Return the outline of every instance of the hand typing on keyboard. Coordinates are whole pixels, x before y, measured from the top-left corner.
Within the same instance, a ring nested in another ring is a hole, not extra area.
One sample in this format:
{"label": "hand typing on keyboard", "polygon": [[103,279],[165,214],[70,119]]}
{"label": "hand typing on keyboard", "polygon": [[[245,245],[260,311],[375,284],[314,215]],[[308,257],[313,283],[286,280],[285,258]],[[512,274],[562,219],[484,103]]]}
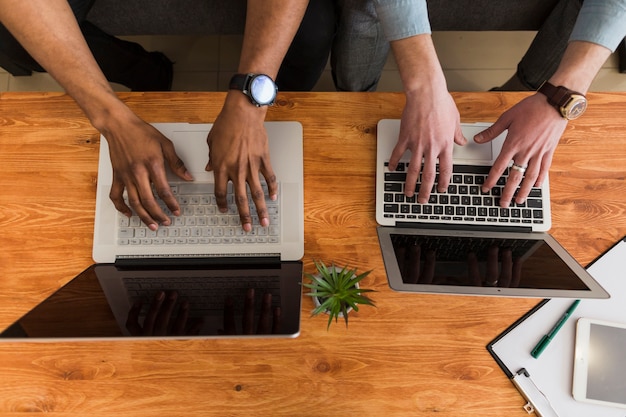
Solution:
{"label": "hand typing on keyboard", "polygon": [[[135,213],[150,230],[157,230],[159,224],[170,225],[170,219],[158,203],[153,193],[152,182],[157,194],[171,212],[177,215],[179,207],[175,197],[172,193],[166,178],[165,165],[166,162],[173,172],[183,180],[189,181],[193,179],[182,161],[177,155],[171,142],[157,130],[133,115],[134,119],[120,131],[110,131],[104,132],[110,151],[113,174],[113,182],[110,193],[110,198],[118,211],[129,218]],[[124,199],[124,189],[128,198]]]}
{"label": "hand typing on keyboard", "polygon": [[[419,190],[417,201],[423,204],[429,200],[431,188],[437,183],[437,189],[442,192],[446,191],[452,172],[452,157],[454,143],[465,146],[467,139],[462,135],[459,112],[452,97],[447,90],[445,80],[442,73],[442,77],[436,77],[424,91],[406,93],[407,97],[406,105],[402,113],[400,131],[398,141],[389,159],[389,170],[394,171],[403,154],[408,150],[412,153],[406,178],[405,197],[413,197],[416,184],[421,173],[423,186]],[[438,180],[436,169],[439,158],[439,169]],[[404,68],[400,68],[401,74]]]}
{"label": "hand typing on keyboard", "polygon": [[[544,223],[543,193],[541,188],[533,188],[524,202],[511,204],[510,208],[502,208],[500,202],[509,169],[500,177],[495,185],[485,192],[482,187],[490,170],[489,166],[453,165],[452,178],[448,187],[442,194],[433,185],[429,192],[430,196],[427,202],[418,204],[415,197],[406,197],[404,186],[408,169],[405,162],[399,162],[394,172],[384,172],[384,216],[400,220],[437,222],[462,221],[467,224],[482,224],[524,226]],[[425,186],[423,182],[418,181],[416,188],[421,193]]]}
{"label": "hand typing on keyboard", "polygon": [[252,106],[247,97],[239,92],[232,93],[232,89],[227,97],[222,111],[216,120],[207,138],[209,149],[209,162],[206,169],[214,172],[215,184],[215,195],[220,212],[227,212],[227,185],[230,180],[233,184],[236,202],[243,230],[250,231],[253,223],[248,201],[247,186],[250,190],[250,195],[256,208],[260,226],[267,227],[270,223],[264,192],[259,179],[259,173],[263,175],[268,187],[268,195],[271,200],[277,200],[278,188],[276,176],[271,166],[267,134],[263,123],[267,110],[267,106],[259,107]]}
{"label": "hand typing on keyboard", "polygon": [[508,129],[507,135],[502,150],[494,163],[490,173],[483,186],[483,190],[487,191],[493,187],[511,162],[526,168],[525,172],[516,171],[511,173],[503,190],[500,200],[501,207],[508,207],[513,199],[517,203],[523,203],[527,198],[533,187],[540,187],[548,174],[554,152],[567,124],[567,119],[563,118],[546,102],[546,98],[540,93],[526,98],[507,111],[502,114],[494,124],[484,131],[476,135],[474,139],[478,143],[486,143],[494,139]]}
{"label": "hand typing on keyboard", "polygon": [[[193,245],[234,244],[238,245],[264,243],[276,244],[280,242],[280,208],[279,201],[267,200],[266,209],[270,223],[269,227],[262,227],[253,207],[249,208],[253,224],[249,228],[249,232],[242,229],[240,219],[232,190],[232,186],[228,185],[227,208],[226,214],[219,212],[213,192],[214,185],[210,183],[194,182],[173,182],[169,184],[180,208],[179,215],[175,216],[161,200],[159,202],[163,211],[170,216],[170,225],[152,231],[142,224],[140,218],[134,215],[129,218],[120,214],[118,218],[117,233],[117,244],[122,245]],[[261,184],[262,189],[266,189],[267,185]]]}

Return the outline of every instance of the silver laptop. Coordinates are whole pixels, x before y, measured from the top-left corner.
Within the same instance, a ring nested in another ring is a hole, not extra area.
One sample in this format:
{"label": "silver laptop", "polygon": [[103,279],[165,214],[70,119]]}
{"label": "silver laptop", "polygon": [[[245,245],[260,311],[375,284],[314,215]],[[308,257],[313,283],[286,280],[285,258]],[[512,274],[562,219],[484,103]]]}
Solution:
{"label": "silver laptop", "polygon": [[[1,338],[39,340],[74,339],[87,340],[134,337],[175,338],[204,337],[294,337],[299,335],[302,267],[301,259],[304,248],[303,175],[302,126],[296,122],[266,122],[273,167],[279,182],[278,202],[267,201],[271,226],[263,229],[256,222],[251,233],[244,233],[238,220],[239,216],[231,194],[228,213],[218,213],[213,196],[213,174],[204,170],[208,157],[207,137],[211,124],[166,123],[153,125],[173,142],[177,152],[196,181],[184,183],[168,172],[168,178],[181,207],[181,217],[173,217],[172,225],[159,227],[158,233],[153,233],[135,216],[129,219],[118,213],[108,196],[112,180],[112,172],[107,142],[101,137],[94,233],[93,258],[97,263],[79,275],[1,334]],[[176,294],[176,301],[170,301],[171,294]]]}
{"label": "silver laptop", "polygon": [[408,292],[531,297],[608,298],[608,294],[547,231],[551,224],[548,178],[541,187],[533,189],[525,204],[521,205],[514,203],[507,209],[500,208],[498,199],[506,179],[505,174],[489,194],[481,193],[480,187],[502,147],[504,134],[488,144],[479,145],[472,141],[472,137],[490,124],[462,124],[462,130],[469,143],[463,147],[455,145],[453,156],[453,177],[447,193],[434,192],[426,205],[404,197],[404,181],[410,158],[408,151],[403,157],[397,172],[390,172],[386,164],[398,139],[400,120],[380,120],[378,127],[377,141],[376,194],[376,215],[380,245],[390,287],[394,290]]}
{"label": "silver laptop", "polygon": [[272,165],[279,182],[279,194],[277,203],[266,200],[270,214],[270,228],[259,227],[257,218],[251,233],[243,233],[232,192],[229,196],[229,212],[223,215],[217,211],[213,194],[213,173],[205,171],[208,155],[207,135],[212,125],[208,124],[170,123],[153,125],[173,142],[176,151],[196,181],[184,182],[168,172],[168,178],[181,206],[181,217],[173,217],[172,225],[159,227],[158,232],[151,232],[135,215],[130,219],[118,213],[108,196],[112,182],[112,172],[107,141],[101,137],[96,205],[93,252],[93,259],[98,263],[132,259],[192,257],[227,257],[252,256],[277,257],[282,261],[302,259],[304,249],[303,166],[302,128],[298,122],[266,122]]}

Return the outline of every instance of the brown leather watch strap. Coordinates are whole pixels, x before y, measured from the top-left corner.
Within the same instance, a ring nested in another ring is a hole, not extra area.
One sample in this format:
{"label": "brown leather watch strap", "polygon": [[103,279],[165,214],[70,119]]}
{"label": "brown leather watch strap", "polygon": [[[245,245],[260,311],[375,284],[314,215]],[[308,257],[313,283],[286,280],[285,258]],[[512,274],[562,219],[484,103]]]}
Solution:
{"label": "brown leather watch strap", "polygon": [[572,94],[581,94],[562,86],[556,86],[546,81],[540,87],[537,91],[543,94],[547,97],[549,103],[554,106],[558,109],[566,105],[569,99]]}
{"label": "brown leather watch strap", "polygon": [[564,105],[564,98],[566,101],[566,96],[569,90],[563,87],[557,87],[550,83],[546,81],[540,87],[537,91],[543,94],[547,97],[549,103],[554,106],[558,108]]}

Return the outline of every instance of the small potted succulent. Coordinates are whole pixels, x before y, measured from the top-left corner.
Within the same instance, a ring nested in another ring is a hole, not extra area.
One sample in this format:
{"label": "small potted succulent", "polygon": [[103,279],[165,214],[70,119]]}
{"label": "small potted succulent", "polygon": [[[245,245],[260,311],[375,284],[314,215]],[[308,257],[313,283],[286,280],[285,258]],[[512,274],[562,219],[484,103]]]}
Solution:
{"label": "small potted succulent", "polygon": [[374,302],[369,298],[362,294],[375,291],[370,289],[364,289],[359,287],[359,282],[369,275],[371,270],[358,275],[355,269],[349,269],[347,266],[341,269],[332,264],[329,268],[322,262],[314,261],[317,270],[317,274],[304,274],[312,281],[309,283],[303,283],[304,286],[312,290],[312,292],[305,294],[312,297],[316,304],[316,308],[312,312],[312,317],[324,312],[329,315],[327,330],[328,330],[334,318],[337,323],[339,317],[343,317],[347,327],[348,323],[348,313],[353,309],[359,311],[358,304],[375,306]]}

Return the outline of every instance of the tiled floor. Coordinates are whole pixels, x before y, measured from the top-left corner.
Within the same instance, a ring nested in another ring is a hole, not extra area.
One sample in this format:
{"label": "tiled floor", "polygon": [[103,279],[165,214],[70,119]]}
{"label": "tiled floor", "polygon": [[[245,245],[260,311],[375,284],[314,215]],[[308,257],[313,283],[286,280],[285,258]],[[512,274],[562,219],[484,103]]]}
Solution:
{"label": "tiled floor", "polygon": [[[504,82],[514,73],[516,66],[534,36],[534,32],[437,32],[432,35],[448,82],[449,91],[484,91]],[[147,50],[161,50],[176,63],[173,89],[181,91],[225,91],[228,80],[237,67],[242,37],[238,36],[136,36],[125,38],[141,43]],[[61,91],[60,86],[46,74],[35,74],[29,77],[14,77],[0,69],[0,91]],[[612,55],[592,84],[591,91],[626,91],[626,75],[618,72],[617,55]],[[395,62],[390,57],[383,72],[378,91],[401,91],[402,87]],[[335,91],[328,67],[314,90],[320,91]],[[123,91],[125,87],[115,86],[117,90]]]}

